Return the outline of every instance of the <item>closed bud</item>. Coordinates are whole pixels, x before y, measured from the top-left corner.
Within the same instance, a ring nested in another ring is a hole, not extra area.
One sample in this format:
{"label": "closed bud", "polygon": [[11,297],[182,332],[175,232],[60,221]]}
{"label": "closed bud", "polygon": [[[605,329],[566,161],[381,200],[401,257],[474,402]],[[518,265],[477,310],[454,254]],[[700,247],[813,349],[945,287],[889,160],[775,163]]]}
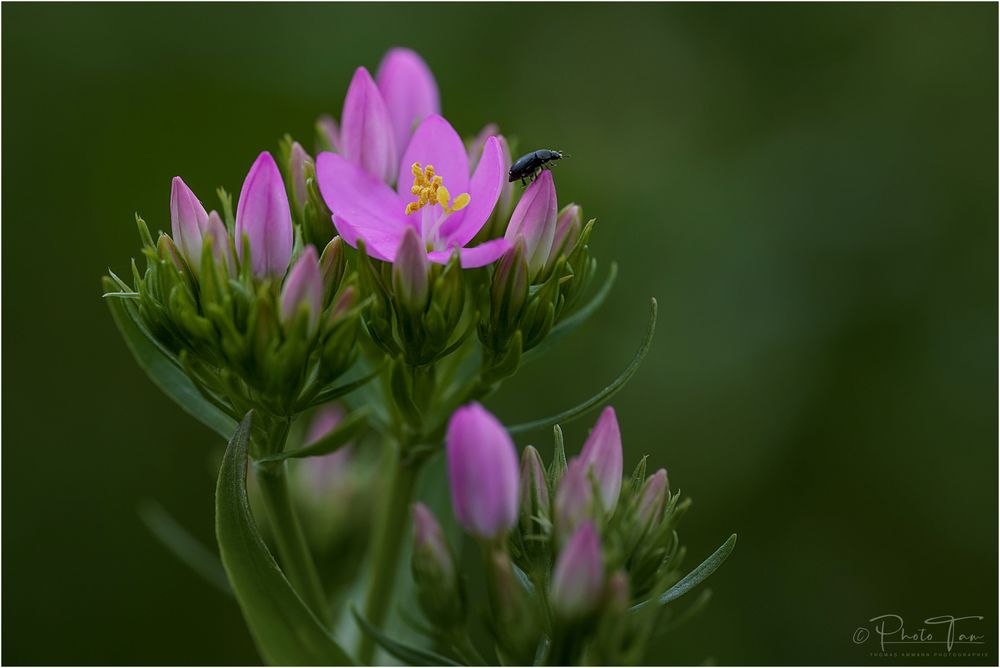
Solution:
{"label": "closed bud", "polygon": [[320,257],[320,270],[324,291],[324,305],[329,304],[339,289],[346,271],[347,263],[344,243],[340,236],[336,236],[326,245]]}
{"label": "closed bud", "polygon": [[237,256],[245,262],[243,238],[248,239],[253,273],[260,278],[284,275],[290,262],[293,242],[293,228],[287,194],[277,166],[269,152],[262,152],[251,168],[243,184],[238,203],[235,226]]}
{"label": "closed bud", "polygon": [[594,612],[601,603],[605,582],[604,567],[599,538],[593,523],[588,521],[581,524],[567,545],[561,550],[554,569],[550,597],[550,603],[554,613],[559,617],[567,621],[580,619]]}
{"label": "closed bud", "polygon": [[421,503],[415,503],[412,510],[414,533],[411,567],[417,587],[418,600],[427,618],[439,626],[447,628],[461,621],[464,615],[464,609],[455,562],[440,526],[429,509]]}
{"label": "closed bud", "polygon": [[556,489],[555,502],[555,516],[554,520],[556,532],[560,542],[565,542],[585,520],[591,519],[595,513],[594,486],[588,475],[588,468],[580,458],[574,458],[569,463],[565,472]]}
{"label": "closed bud", "polygon": [[470,403],[456,410],[449,422],[446,439],[447,461],[453,508],[458,522],[469,534],[481,540],[495,540],[504,536],[517,520],[519,486],[517,454],[509,435],[501,423],[478,403]]}
{"label": "closed bud", "polygon": [[414,228],[408,227],[398,247],[392,272],[393,288],[398,301],[412,313],[422,313],[426,307],[429,295],[429,276],[430,264],[424,244]]}
{"label": "closed bud", "polygon": [[206,242],[211,242],[212,256],[217,266],[229,271],[233,271],[235,267],[230,257],[230,251],[229,236],[224,223],[218,213],[214,210],[210,213],[203,240]]}
{"label": "closed bud", "polygon": [[290,181],[291,200],[297,215],[301,219],[304,214],[304,208],[308,197],[306,180],[307,166],[313,163],[312,159],[298,142],[293,142],[289,151],[287,169]]}
{"label": "closed bud", "polygon": [[532,446],[527,446],[522,453],[520,476],[520,525],[522,533],[526,535],[533,535],[539,533],[540,522],[548,520],[550,516],[550,500],[544,467],[538,451]]}
{"label": "closed bud", "polygon": [[623,469],[623,456],[620,431],[614,409],[608,406],[601,414],[583,447],[580,458],[593,471],[600,488],[602,503],[605,511],[609,513],[614,510],[621,490]]}
{"label": "closed bud", "polygon": [[582,209],[577,205],[571,203],[562,209],[558,214],[553,242],[546,266],[553,266],[560,256],[568,255],[579,237],[582,224]]}
{"label": "closed bud", "polygon": [[654,527],[659,524],[662,517],[669,492],[669,487],[666,469],[661,468],[647,479],[640,493],[637,510],[638,519],[642,527]]}
{"label": "closed bud", "polygon": [[202,204],[188,186],[178,176],[173,178],[172,183],[170,202],[171,220],[171,230],[175,244],[189,265],[196,273],[201,261],[202,238],[208,224],[209,217]]}
{"label": "closed bud", "polygon": [[544,170],[525,191],[513,212],[504,237],[513,244],[519,237],[524,238],[526,258],[530,276],[532,280],[543,268],[550,254],[555,233],[557,214],[557,203],[555,186],[550,172]]}
{"label": "closed bud", "polygon": [[179,254],[176,246],[172,239],[167,234],[160,234],[157,243],[157,253],[162,260],[169,262],[180,272],[186,272],[186,267]]}
{"label": "closed bud", "polygon": [[485,557],[488,595],[494,619],[492,625],[497,635],[498,642],[509,665],[532,665],[541,634],[537,608],[533,604],[514,571],[515,567],[508,553],[503,548],[489,551]]}
{"label": "closed bud", "polygon": [[525,258],[525,245],[523,239],[519,238],[511,249],[502,256],[494,272],[490,293],[491,305],[491,321],[494,339],[489,345],[498,348],[503,348],[507,340],[518,327],[520,316],[528,297],[529,280],[527,264]]}
{"label": "closed bud", "polygon": [[323,286],[316,252],[314,247],[310,245],[305,248],[286,278],[280,297],[280,312],[282,323],[287,327],[303,308],[308,310],[309,333],[316,332],[323,304]]}

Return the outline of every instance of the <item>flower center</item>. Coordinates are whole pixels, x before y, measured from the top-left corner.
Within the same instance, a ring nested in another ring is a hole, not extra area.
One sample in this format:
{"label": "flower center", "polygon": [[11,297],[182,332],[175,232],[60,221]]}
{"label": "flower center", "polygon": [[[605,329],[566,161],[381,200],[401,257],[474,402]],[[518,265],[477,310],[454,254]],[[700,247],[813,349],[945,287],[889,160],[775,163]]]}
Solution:
{"label": "flower center", "polygon": [[428,205],[439,204],[446,215],[465,208],[469,203],[471,198],[467,192],[457,196],[452,204],[451,196],[440,175],[435,175],[433,165],[428,165],[423,169],[420,163],[414,162],[411,168],[414,179],[410,192],[419,199],[406,205],[405,214],[409,215]]}

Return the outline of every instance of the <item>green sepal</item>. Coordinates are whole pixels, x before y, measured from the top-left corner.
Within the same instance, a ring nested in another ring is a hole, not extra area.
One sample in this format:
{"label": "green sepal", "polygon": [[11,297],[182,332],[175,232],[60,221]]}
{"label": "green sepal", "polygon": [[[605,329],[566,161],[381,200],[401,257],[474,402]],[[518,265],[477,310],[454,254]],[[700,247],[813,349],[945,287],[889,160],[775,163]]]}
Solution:
{"label": "green sepal", "polygon": [[553,457],[548,470],[548,479],[550,490],[550,496],[554,497],[555,490],[564,475],[568,465],[565,451],[564,438],[561,426],[557,424],[553,426],[553,436],[554,444]]}
{"label": "green sepal", "polygon": [[[140,324],[129,300],[119,299],[106,299],[116,325],[136,361],[157,387],[188,413],[223,437],[229,437],[236,424],[235,420],[206,399],[182,370],[179,361],[162,349]],[[115,292],[115,282],[106,276],[103,287],[106,292]]]}
{"label": "green sepal", "polygon": [[248,626],[265,661],[273,665],[351,665],[351,659],[320,623],[291,586],[260,536],[249,506],[246,487],[248,449],[253,412],[251,410],[238,426],[229,443],[221,466],[216,493],[216,533],[223,564]]}

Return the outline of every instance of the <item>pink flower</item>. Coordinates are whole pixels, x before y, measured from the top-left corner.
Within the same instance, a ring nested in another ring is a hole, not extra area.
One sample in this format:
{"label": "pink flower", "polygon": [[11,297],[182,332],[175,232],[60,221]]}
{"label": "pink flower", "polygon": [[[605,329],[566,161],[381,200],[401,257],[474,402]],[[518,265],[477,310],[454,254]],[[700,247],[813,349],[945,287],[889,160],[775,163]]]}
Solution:
{"label": "pink flower", "polygon": [[[429,251],[427,256],[433,263],[446,264],[454,250],[458,248],[462,267],[478,267],[494,262],[510,245],[503,239],[492,240],[471,248],[465,248],[486,222],[495,207],[504,179],[501,149],[495,136],[488,139],[475,173],[470,177],[467,157],[461,138],[442,116],[431,115],[424,120],[414,134],[400,162],[401,177],[395,192],[383,181],[339,154],[321,153],[317,160],[317,176],[320,192],[332,212],[335,227],[347,243],[355,247],[361,239],[369,255],[393,263],[406,229],[414,229]],[[347,143],[347,126],[342,128],[341,143]]]}
{"label": "pink flower", "polygon": [[429,68],[416,52],[405,48],[394,48],[387,52],[379,66],[376,76],[376,84],[385,104],[391,124],[397,151],[402,152],[406,149],[413,131],[426,117],[440,113],[440,103],[437,85]]}
{"label": "pink flower", "polygon": [[376,178],[386,182],[394,180],[396,174],[398,150],[393,133],[388,110],[375,82],[365,68],[360,67],[356,70],[346,95],[341,120],[339,143],[342,156]]}
{"label": "pink flower", "polygon": [[458,409],[451,417],[446,435],[446,447],[453,508],[458,522],[469,534],[484,540],[492,540],[503,536],[514,524],[517,518],[519,489],[518,460],[513,442],[501,423],[478,403],[471,403]]}
{"label": "pink flower", "polygon": [[339,127],[331,117],[321,117],[318,122],[318,128],[328,144],[348,161],[388,184],[395,182],[399,171],[399,156],[403,154],[417,125],[427,117],[441,112],[437,85],[426,63],[412,50],[394,47],[384,56],[374,80],[365,67],[359,67],[355,72],[346,94]]}

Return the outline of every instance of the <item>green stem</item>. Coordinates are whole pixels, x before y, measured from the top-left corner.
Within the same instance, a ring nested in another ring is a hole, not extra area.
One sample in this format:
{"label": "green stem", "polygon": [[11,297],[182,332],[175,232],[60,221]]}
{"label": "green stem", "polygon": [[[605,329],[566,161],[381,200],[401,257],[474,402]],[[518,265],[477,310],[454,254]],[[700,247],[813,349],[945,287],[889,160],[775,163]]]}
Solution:
{"label": "green stem", "polygon": [[[403,461],[398,450],[393,453],[393,470],[389,494],[382,510],[374,545],[371,570],[364,617],[376,628],[381,628],[387,615],[389,602],[395,583],[402,543],[405,535],[406,520],[414,490],[419,467],[419,462]],[[359,660],[362,665],[371,665],[374,657],[375,644],[371,634],[363,633],[360,638]]]}
{"label": "green stem", "polygon": [[293,587],[321,622],[329,628],[331,622],[325,594],[297,515],[294,511],[289,492],[286,466],[283,462],[278,466],[261,467],[256,469],[262,500],[273,534],[282,568]]}

